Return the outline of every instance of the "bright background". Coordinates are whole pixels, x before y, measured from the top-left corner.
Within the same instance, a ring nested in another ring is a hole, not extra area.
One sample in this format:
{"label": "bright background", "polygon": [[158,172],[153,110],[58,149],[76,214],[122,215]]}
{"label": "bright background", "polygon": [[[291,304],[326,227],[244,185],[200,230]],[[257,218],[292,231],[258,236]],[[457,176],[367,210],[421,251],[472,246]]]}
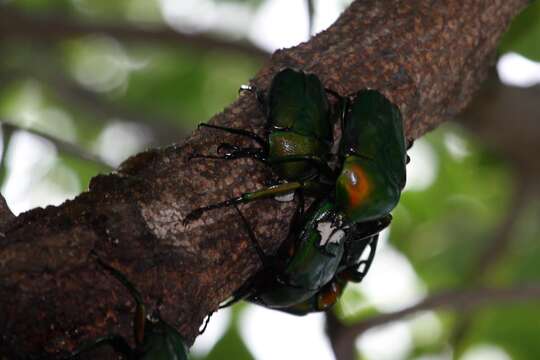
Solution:
{"label": "bright background", "polygon": [[[38,31],[31,37],[16,37],[28,24],[11,25],[13,34],[0,39],[0,120],[12,125],[2,125],[1,191],[16,214],[38,206],[57,205],[86,189],[90,178],[120,164],[124,159],[150,146],[164,145],[180,140],[195,127],[235,99],[239,85],[247,82],[262,64],[264,56],[208,45],[194,48],[172,40],[137,38],[139,29],[167,28],[204,39],[211,38],[225,43],[233,41],[269,52],[308,40],[307,2],[299,0],[56,0],[0,1],[0,24],[13,8],[30,20],[47,14],[60,23],[92,24],[99,28],[111,23],[134,32],[131,42],[114,33],[74,35],[69,31],[52,41]],[[538,280],[539,268],[540,205],[534,189],[539,182],[533,168],[540,154],[531,149],[528,156],[517,159],[509,155],[509,146],[524,146],[521,138],[501,140],[470,124],[475,118],[466,117],[445,125],[417,141],[409,153],[408,183],[390,229],[384,232],[373,267],[362,285],[349,286],[334,314],[345,323],[355,323],[380,313],[397,311],[445,289],[474,288],[480,284],[507,287]],[[372,329],[357,338],[358,359],[379,360],[404,359],[432,359],[495,360],[540,358],[540,309],[534,303],[485,306],[475,312],[427,311]],[[198,338],[192,350],[193,359],[335,359],[325,329],[325,314],[297,317],[244,304],[215,313],[205,334]],[[540,6],[538,2],[514,22],[512,31],[504,40],[497,66],[500,80],[488,86],[527,88],[527,93],[540,95],[540,27]],[[315,33],[327,28],[350,1],[316,0],[313,21]],[[507,245],[495,256],[489,257],[487,270],[483,270],[478,261],[496,240]],[[520,115],[507,119],[506,125],[521,126],[520,99],[512,104]],[[540,140],[540,110],[529,115],[538,119],[537,132],[527,135]],[[504,127],[491,129],[489,121],[486,127],[499,134],[507,132]],[[494,106],[490,102],[472,106]]]}

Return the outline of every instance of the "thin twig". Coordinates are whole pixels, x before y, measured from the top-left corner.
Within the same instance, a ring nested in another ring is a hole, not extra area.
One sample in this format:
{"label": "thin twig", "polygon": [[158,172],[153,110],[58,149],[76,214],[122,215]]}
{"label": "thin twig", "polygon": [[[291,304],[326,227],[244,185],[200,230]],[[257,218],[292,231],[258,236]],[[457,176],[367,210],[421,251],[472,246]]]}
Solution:
{"label": "thin twig", "polygon": [[479,257],[476,265],[472,271],[470,277],[473,282],[482,281],[503,259],[508,252],[511,244],[514,239],[513,234],[517,223],[524,211],[530,203],[530,188],[527,183],[521,182],[516,184],[510,202],[505,218],[501,222],[494,234],[493,239]]}
{"label": "thin twig", "polygon": [[[485,282],[488,276],[506,257],[510,248],[511,244],[514,239],[513,234],[517,223],[530,201],[531,188],[526,182],[522,181],[514,186],[513,195],[511,196],[510,205],[507,210],[505,217],[501,221],[493,235],[492,239],[481,254],[473,267],[467,280],[467,286],[472,287],[476,286]],[[459,353],[461,345],[466,338],[470,328],[474,320],[474,310],[461,314],[458,318],[452,334],[450,342]]]}
{"label": "thin twig", "polygon": [[396,312],[384,314],[374,317],[351,327],[351,331],[360,334],[373,327],[378,326],[394,321],[421,311],[437,309],[441,308],[462,309],[477,307],[481,305],[488,304],[492,305],[500,302],[537,300],[540,299],[540,284],[529,284],[517,286],[512,288],[482,288],[462,290],[453,290],[433,295],[412,306]]}
{"label": "thin twig", "polygon": [[[414,305],[398,311],[379,315],[373,317],[354,325],[348,326],[338,324],[339,328],[333,331],[338,334],[332,343],[338,359],[341,360],[348,359],[348,357],[340,357],[336,350],[350,349],[354,349],[354,342],[357,337],[372,328],[386,324],[406,317],[422,311],[433,310],[442,308],[463,310],[477,307],[483,305],[493,305],[504,302],[527,301],[536,301],[540,300],[540,284],[533,283],[509,288],[482,288],[458,290],[451,290],[430,296]],[[332,326],[336,326],[335,322],[330,319],[328,321]]]}
{"label": "thin twig", "polygon": [[9,131],[24,131],[35,135],[45,139],[53,143],[57,147],[59,151],[75,156],[79,158],[99,165],[109,170],[113,170],[115,167],[103,158],[97,155],[91,153],[77,145],[63,140],[37,130],[19,126],[0,118],[0,123],[3,129],[7,129]]}
{"label": "thin twig", "polygon": [[65,17],[56,15],[40,16],[27,14],[8,6],[2,6],[0,13],[0,38],[28,38],[42,41],[46,40],[51,41],[63,40],[67,38],[82,36],[92,34],[105,34],[123,41],[139,41],[143,42],[185,46],[202,51],[209,51],[220,50],[244,55],[264,60],[270,55],[264,50],[246,41],[227,40],[206,34],[188,34],[180,33],[170,28],[162,26],[147,27],[137,27],[130,24],[75,22]]}
{"label": "thin twig", "polygon": [[314,27],[314,16],[315,10],[313,0],[306,0],[307,9],[308,13],[308,30],[309,36],[312,36],[313,35]]}
{"label": "thin twig", "polygon": [[155,138],[156,145],[163,145],[178,141],[187,135],[187,130],[173,124],[188,124],[191,121],[164,117],[160,115],[150,114],[126,107],[117,105],[107,100],[102,96],[81,86],[70,78],[62,67],[54,63],[54,59],[40,51],[34,51],[34,59],[39,58],[40,67],[19,63],[15,66],[11,66],[8,70],[12,77],[18,76],[20,78],[30,76],[42,83],[53,92],[56,97],[67,105],[91,114],[101,123],[105,123],[112,118],[127,120],[142,124],[150,130]]}

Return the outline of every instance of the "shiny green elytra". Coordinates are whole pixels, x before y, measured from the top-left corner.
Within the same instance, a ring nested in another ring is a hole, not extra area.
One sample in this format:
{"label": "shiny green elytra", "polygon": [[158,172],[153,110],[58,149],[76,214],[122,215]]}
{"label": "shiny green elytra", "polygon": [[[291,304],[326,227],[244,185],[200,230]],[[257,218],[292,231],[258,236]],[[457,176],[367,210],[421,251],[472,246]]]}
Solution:
{"label": "shiny green elytra", "polygon": [[[388,225],[391,220],[387,217],[358,226],[343,226],[331,197],[313,203],[306,214],[300,216],[297,210],[289,235],[275,255],[264,255],[245,217],[238,211],[246,229],[265,267],[234,296],[233,301],[244,298],[248,301],[270,308],[301,315],[311,312],[326,310],[335,303],[347,281],[360,281],[366,274],[373,259],[378,232]],[[370,253],[366,260],[361,260],[361,256],[369,246]]]}
{"label": "shiny green elytra", "polygon": [[[346,229],[346,236],[344,242],[345,246],[345,250],[334,278],[312,296],[304,301],[288,307],[279,309],[279,310],[296,315],[305,315],[309,313],[325,311],[332,307],[337,302],[348,282],[361,282],[367,274],[370,268],[374,258],[378,240],[379,232],[390,223],[390,217],[386,217],[378,221],[372,222],[367,226],[356,226],[351,229]],[[367,257],[365,254],[367,249]],[[367,235],[373,233],[373,235]]]}
{"label": "shiny green elytra", "polygon": [[401,116],[398,108],[379,92],[375,90],[363,90],[356,94],[347,110],[342,124],[343,134],[340,144],[339,153],[342,163],[342,168],[336,182],[335,196],[337,206],[344,215],[347,223],[354,223],[368,221],[381,217],[389,213],[397,204],[406,180],[406,164],[407,160],[406,145]]}
{"label": "shiny green elytra", "polygon": [[[347,101],[342,120],[343,135],[339,148],[340,166],[336,169],[333,189],[320,188],[318,199],[299,222],[294,221],[284,248],[268,262],[261,256],[263,263],[269,264],[253,280],[245,292],[247,300],[264,306],[299,315],[315,311],[325,310],[335,302],[347,281],[362,281],[372,263],[379,232],[391,222],[389,213],[396,205],[405,182],[406,149],[401,117],[398,108],[376,90],[364,90],[355,95],[352,101]],[[367,260],[360,260],[367,246],[370,252]],[[243,297],[237,294],[236,298]]]}
{"label": "shiny green elytra", "polygon": [[316,75],[310,74],[288,68],[279,72],[273,79],[266,98],[262,103],[265,110],[267,119],[266,128],[270,130],[268,137],[268,159],[273,165],[274,171],[281,177],[288,180],[299,180],[309,178],[319,171],[310,161],[279,162],[283,159],[291,156],[317,156],[324,162],[329,154],[332,141],[332,127],[330,107],[324,87]]}
{"label": "shiny green elytra", "polygon": [[248,87],[243,89],[255,92],[261,108],[266,117],[265,130],[265,138],[246,130],[230,128],[208,124],[201,124],[200,126],[215,129],[250,138],[260,146],[244,148],[228,143],[221,144],[217,149],[225,151],[225,155],[193,155],[192,158],[222,159],[253,158],[270,166],[282,181],[273,186],[260,189],[223,202],[195,209],[185,217],[184,224],[196,219],[206,211],[263,198],[276,197],[289,194],[297,190],[303,190],[319,192],[322,185],[318,178],[322,175],[328,179],[334,178],[334,173],[328,164],[333,137],[333,119],[325,88],[317,76],[288,68],[286,68],[275,75],[267,92]]}
{"label": "shiny green elytra", "polygon": [[[340,264],[344,251],[344,232],[340,230],[333,231],[331,221],[328,217],[333,215],[333,204],[327,200],[314,203],[304,216],[296,215],[288,238],[284,242],[276,254],[266,255],[260,249],[258,252],[265,267],[235,295],[235,300],[243,298],[249,301],[271,308],[288,308],[309,299],[322,289],[334,276]],[[241,218],[255,247],[261,249],[244,216],[239,212]]]}
{"label": "shiny green elytra", "polygon": [[136,310],[134,318],[134,338],[136,347],[133,349],[129,344],[122,336],[115,334],[108,335],[94,340],[87,343],[64,359],[72,359],[99,347],[107,345],[112,347],[115,351],[124,355],[128,360],[188,360],[187,348],[182,337],[178,331],[161,319],[158,313],[153,314],[153,319],[147,319],[146,308],[140,293],[130,281],[120,272],[111,266],[105,263],[98,258],[97,262],[127,288],[136,303]]}

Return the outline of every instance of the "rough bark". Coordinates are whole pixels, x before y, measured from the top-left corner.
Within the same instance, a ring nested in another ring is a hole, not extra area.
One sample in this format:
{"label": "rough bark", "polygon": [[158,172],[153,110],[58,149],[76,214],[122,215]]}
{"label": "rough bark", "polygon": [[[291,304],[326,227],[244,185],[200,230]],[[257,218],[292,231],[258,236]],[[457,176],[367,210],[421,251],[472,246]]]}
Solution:
{"label": "rough bark", "polygon": [[[161,311],[164,318],[179,329],[189,342],[193,340],[204,317],[261,267],[232,209],[215,210],[185,228],[181,221],[195,207],[213,203],[261,186],[273,174],[265,167],[250,160],[220,161],[187,160],[192,152],[212,152],[224,140],[239,143],[245,140],[204,128],[195,132],[184,144],[146,151],[130,159],[115,173],[93,178],[88,191],[58,207],[36,209],[20,215],[0,229],[7,236],[0,239],[0,352],[11,357],[73,349],[82,341],[114,330],[129,337],[133,304],[125,289],[98,268],[90,253],[94,249],[106,261],[123,271],[140,289],[150,306],[162,299]],[[404,117],[407,137],[416,138],[462,110],[478,87],[493,59],[497,41],[512,17],[525,6],[526,0],[490,1],[363,1],[354,2],[330,28],[297,47],[276,52],[253,80],[254,85],[265,89],[274,73],[284,67],[293,67],[317,74],[327,87],[346,95],[367,87],[379,89],[398,105]],[[265,200],[241,206],[268,253],[275,250],[287,233],[289,220],[294,204]],[[210,121],[218,124],[260,131],[264,120],[253,96],[246,94]]]}

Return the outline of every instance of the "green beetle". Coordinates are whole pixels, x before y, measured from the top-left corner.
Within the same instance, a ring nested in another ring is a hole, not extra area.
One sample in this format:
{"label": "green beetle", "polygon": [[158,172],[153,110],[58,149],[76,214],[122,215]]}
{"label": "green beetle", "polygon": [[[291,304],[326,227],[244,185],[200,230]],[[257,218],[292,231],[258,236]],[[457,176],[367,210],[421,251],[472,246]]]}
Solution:
{"label": "green beetle", "polygon": [[[334,223],[336,210],[335,205],[330,199],[323,199],[312,204],[306,214],[302,215],[299,205],[292,224],[289,235],[275,255],[266,255],[261,248],[247,220],[237,208],[238,213],[251,240],[265,267],[242,287],[225,306],[242,299],[267,307],[299,315],[309,312],[326,310],[336,301],[347,280],[360,281],[367,272],[374,256],[377,234],[390,223],[390,218],[386,217],[360,226],[344,227]],[[366,261],[360,261],[360,256],[369,245],[371,251]],[[349,245],[349,243],[361,244],[362,248]]]}
{"label": "green beetle", "polygon": [[379,92],[375,90],[363,90],[356,94],[346,111],[343,119],[342,128],[343,135],[340,143],[339,152],[340,162],[342,166],[335,185],[335,200],[338,208],[347,223],[355,223],[368,221],[382,217],[389,213],[397,204],[406,181],[407,148],[403,128],[401,115],[398,108]]}
{"label": "green beetle", "polygon": [[[397,204],[406,180],[407,149],[400,112],[398,108],[379,92],[375,90],[363,90],[356,94],[352,100],[347,100],[342,120],[342,137],[339,148],[341,167],[336,179],[334,194],[331,198],[335,203],[335,209],[327,216],[335,224],[341,224],[343,230],[351,226],[363,236],[347,236],[345,241],[346,251],[335,279],[308,300],[290,307],[284,311],[300,314],[327,309],[335,301],[348,281],[360,282],[366,274],[373,260],[378,237],[378,230],[388,225],[392,219],[389,213]],[[365,252],[366,246],[370,246],[370,254],[367,260],[361,260],[361,255]],[[378,224],[377,229],[369,229]],[[368,241],[363,241],[371,234]]]}
{"label": "green beetle", "polygon": [[[304,301],[288,307],[278,309],[294,315],[305,315],[309,313],[326,311],[332,307],[340,297],[348,282],[361,282],[368,272],[373,261],[377,244],[378,234],[362,238],[349,239],[345,241],[345,253],[342,259],[337,273],[332,280],[311,297]],[[368,255],[365,260],[361,259],[368,248]],[[378,225],[382,228],[385,224],[382,223]],[[363,235],[355,234],[360,237]]]}
{"label": "green beetle", "polygon": [[258,143],[259,147],[242,148],[224,142],[218,148],[218,152],[224,151],[225,155],[193,155],[191,158],[232,159],[249,157],[261,161],[270,166],[283,182],[252,192],[244,194],[236,198],[194,210],[185,219],[186,223],[199,217],[206,211],[262,198],[277,197],[290,194],[299,189],[319,193],[329,185],[319,177],[331,179],[335,175],[328,164],[333,137],[332,111],[324,88],[317,76],[287,68],[274,76],[267,95],[261,91],[249,87],[243,88],[255,93],[266,118],[265,130],[266,139],[246,130],[230,128],[207,124],[201,124],[200,126],[216,129],[247,137]]}
{"label": "green beetle", "polygon": [[123,354],[128,360],[188,360],[187,348],[182,337],[177,330],[162,320],[157,310],[153,315],[151,319],[147,318],[146,307],[138,290],[128,280],[124,275],[114,268],[97,258],[98,263],[126,287],[136,303],[136,310],[134,318],[134,338],[136,347],[133,350],[122,336],[115,334],[104,336],[87,343],[64,359],[70,359],[75,358],[82,354],[102,346],[107,345],[111,346],[117,352]]}
{"label": "green beetle", "polygon": [[[356,94],[352,100],[348,100],[342,119],[342,137],[339,149],[340,167],[336,172],[334,189],[321,194],[325,198],[314,203],[300,221],[294,221],[288,238],[271,261],[266,260],[259,246],[259,255],[265,266],[232,300],[244,297],[251,302],[293,313],[300,313],[322,310],[332,304],[347,281],[361,281],[373,259],[377,233],[391,222],[390,212],[398,202],[401,191],[405,185],[407,156],[401,116],[398,108],[376,90],[365,90]],[[360,255],[364,252],[367,238],[371,251],[368,263],[359,261]],[[251,234],[252,242],[256,243]],[[348,253],[343,259],[344,252]]]}

